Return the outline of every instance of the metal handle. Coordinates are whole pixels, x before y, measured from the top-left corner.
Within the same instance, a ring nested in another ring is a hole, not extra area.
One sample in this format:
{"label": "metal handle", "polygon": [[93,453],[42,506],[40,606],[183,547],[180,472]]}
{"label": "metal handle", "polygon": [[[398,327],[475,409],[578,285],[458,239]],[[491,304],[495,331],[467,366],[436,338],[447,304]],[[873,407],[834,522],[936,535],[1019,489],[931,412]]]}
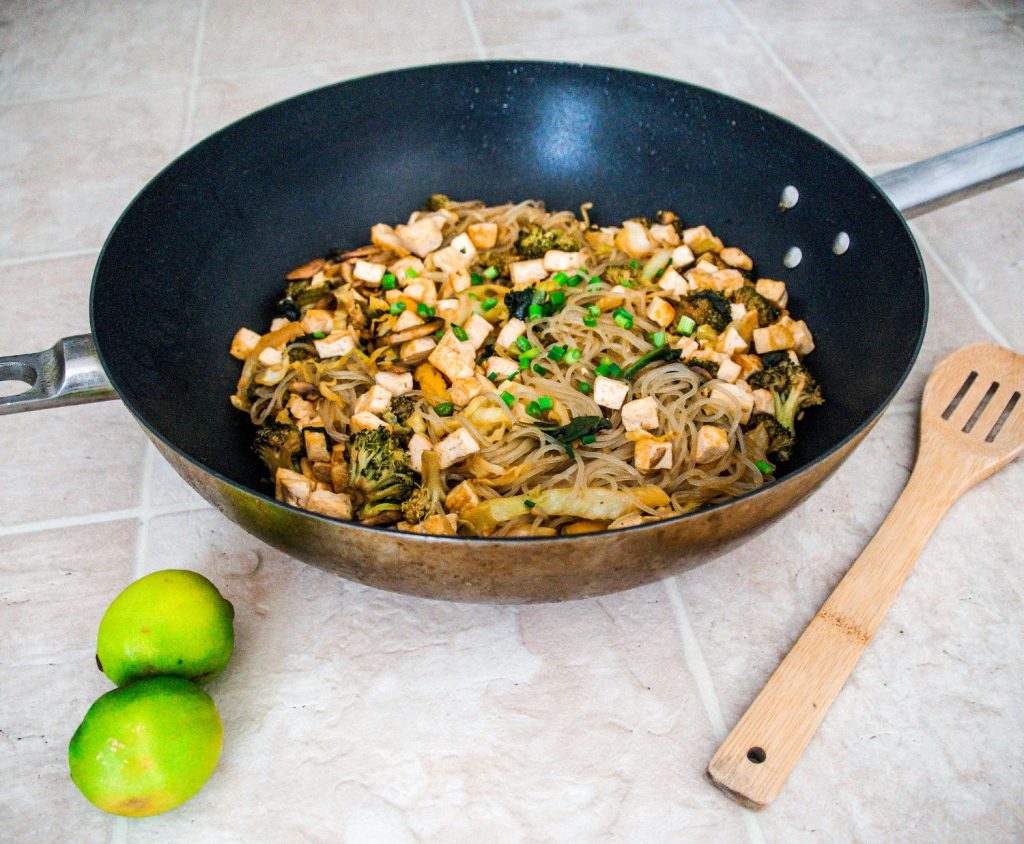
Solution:
{"label": "metal handle", "polygon": [[53,407],[65,406],[113,399],[118,397],[107,379],[99,361],[91,335],[80,335],[59,340],[52,348],[37,353],[0,357],[0,381],[21,381],[30,385],[29,390],[13,395],[0,397],[0,415]]}
{"label": "metal handle", "polygon": [[1024,125],[1002,133],[889,172],[878,177],[876,182],[908,219],[921,215],[1024,176]]}

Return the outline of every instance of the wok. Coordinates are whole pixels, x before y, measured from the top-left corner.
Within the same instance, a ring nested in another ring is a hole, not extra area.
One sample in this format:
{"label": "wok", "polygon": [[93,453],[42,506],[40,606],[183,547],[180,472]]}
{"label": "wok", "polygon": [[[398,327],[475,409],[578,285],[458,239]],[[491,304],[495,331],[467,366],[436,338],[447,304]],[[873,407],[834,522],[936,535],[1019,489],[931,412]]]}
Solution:
{"label": "wok", "polygon": [[[0,359],[0,378],[26,381],[32,389],[0,400],[0,414],[119,396],[166,459],[198,493],[249,532],[293,557],[372,586],[434,598],[502,602],[552,601],[590,596],[641,585],[719,555],[797,504],[837,468],[869,431],[901,385],[918,353],[926,323],[927,285],[921,257],[899,210],[915,212],[1021,173],[1024,163],[1024,131],[1020,129],[874,181],[828,145],[783,119],[718,93],[664,78],[598,67],[526,62],[476,62],[411,69],[371,76],[303,94],[244,118],[192,148],[155,177],[127,208],[109,236],[96,264],[91,295],[91,336],[67,338],[46,352]],[[333,247],[362,245],[373,222],[401,220],[424,196],[437,191],[493,203],[530,197],[562,209],[593,201],[595,219],[608,223],[670,207],[691,224],[702,223],[755,258],[759,275],[787,279],[793,310],[813,328],[818,346],[810,361],[829,401],[802,425],[797,451],[776,482],[740,498],[687,515],[619,531],[568,537],[501,539],[421,536],[336,521],[278,503],[251,448],[251,423],[227,403],[239,370],[226,351],[238,326],[266,326],[286,271]],[[797,188],[796,205],[779,207],[786,186]]]}

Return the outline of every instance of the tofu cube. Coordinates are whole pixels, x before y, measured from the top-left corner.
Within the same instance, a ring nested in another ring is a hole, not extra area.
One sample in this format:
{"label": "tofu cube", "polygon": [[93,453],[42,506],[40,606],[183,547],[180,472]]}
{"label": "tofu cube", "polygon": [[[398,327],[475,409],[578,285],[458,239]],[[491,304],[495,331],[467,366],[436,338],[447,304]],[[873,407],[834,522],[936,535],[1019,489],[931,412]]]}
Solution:
{"label": "tofu cube", "polygon": [[621,250],[626,252],[633,258],[642,258],[650,255],[654,248],[653,244],[644,225],[635,220],[626,220],[622,228],[615,237],[615,245]]}
{"label": "tofu cube", "polygon": [[352,272],[354,278],[374,285],[379,285],[385,273],[385,266],[360,259],[355,262]]}
{"label": "tofu cube", "polygon": [[407,308],[399,315],[394,324],[392,330],[396,332],[402,331],[425,323],[415,312]]}
{"label": "tofu cube", "polygon": [[681,274],[670,266],[663,274],[658,284],[659,288],[674,297],[681,298],[689,292],[690,284]]}
{"label": "tofu cube", "polygon": [[795,341],[791,332],[784,324],[776,323],[766,327],[756,329],[752,332],[756,353],[762,354],[772,351],[777,351],[794,348]]}
{"label": "tofu cube", "polygon": [[351,433],[356,433],[363,430],[373,430],[381,427],[390,428],[390,426],[376,415],[370,412],[365,411],[356,413],[350,418],[349,429]]}
{"label": "tofu cube", "polygon": [[258,362],[265,366],[273,366],[281,363],[282,359],[282,353],[279,349],[271,347],[265,347],[259,354],[257,358]]}
{"label": "tofu cube", "polygon": [[724,408],[739,410],[741,424],[748,422],[753,411],[755,402],[752,392],[747,392],[735,384],[725,383],[718,383],[711,389],[710,398]]}
{"label": "tofu cube", "polygon": [[733,354],[745,352],[749,348],[748,344],[733,326],[729,326],[723,335],[719,338],[719,347],[722,353],[731,357]]}
{"label": "tofu cube", "polygon": [[642,471],[653,471],[661,469],[670,469],[673,463],[672,446],[671,442],[662,442],[650,437],[642,437],[635,443],[634,452],[634,465]]}
{"label": "tofu cube", "polygon": [[468,289],[472,286],[472,281],[471,276],[466,270],[462,270],[450,275],[450,282],[451,290],[456,293],[461,293]]}
{"label": "tofu cube", "polygon": [[738,270],[730,269],[720,269],[715,271],[712,275],[713,284],[718,291],[725,293],[733,293],[745,284],[746,281],[743,275]]}
{"label": "tofu cube", "polygon": [[682,350],[682,357],[685,359],[691,357],[699,350],[699,343],[691,337],[681,337],[674,348]]}
{"label": "tofu cube", "polygon": [[508,265],[510,276],[513,286],[517,288],[526,286],[532,282],[543,280],[548,274],[545,268],[543,259],[528,260],[513,262]]}
{"label": "tofu cube", "polygon": [[375,383],[393,395],[402,395],[412,390],[414,383],[412,373],[406,372],[401,373],[384,371],[379,371],[374,376]]}
{"label": "tofu cube", "polygon": [[738,321],[742,319],[747,312],[746,306],[741,303],[730,303],[730,313],[732,321]]}
{"label": "tofu cube", "polygon": [[754,354],[737,354],[732,358],[740,367],[741,371],[740,378],[745,379],[755,372],[763,370],[763,366],[759,357]]}
{"label": "tofu cube", "polygon": [[678,247],[681,241],[679,235],[674,226],[665,224],[657,224],[650,227],[650,235],[660,246],[667,247]]}
{"label": "tofu cube", "polygon": [[480,446],[466,428],[458,428],[439,442],[437,448],[441,468],[446,468],[468,456],[479,451]]}
{"label": "tofu cube", "polygon": [[427,358],[437,345],[435,339],[431,336],[427,336],[404,342],[400,347],[400,358],[403,363],[410,364],[416,364],[421,362]]}
{"label": "tofu cube", "polygon": [[603,376],[597,376],[594,382],[593,395],[594,400],[598,405],[609,409],[616,410],[621,408],[630,389],[629,384]]}
{"label": "tofu cube", "polygon": [[[813,351],[815,347],[811,333],[804,320],[793,321],[788,317],[784,317],[780,320],[790,331],[794,340],[794,349],[801,356],[806,355]],[[260,357],[262,360],[262,353]]]}
{"label": "tofu cube", "polygon": [[474,487],[472,481],[467,480],[460,483],[449,492],[445,499],[445,506],[448,511],[460,514],[465,511],[478,505],[481,500]]}
{"label": "tofu cube", "polygon": [[654,322],[664,328],[668,327],[674,320],[675,316],[675,308],[665,300],[659,297],[654,297],[651,301],[646,311],[646,316]]}
{"label": "tofu cube", "polygon": [[495,375],[494,383],[498,383],[513,375],[519,371],[516,363],[510,360],[496,356],[491,356],[486,363],[486,373],[488,377]]}
{"label": "tofu cube", "polygon": [[626,402],[621,409],[622,421],[626,431],[645,430],[656,430],[659,424],[656,400],[650,396]]}
{"label": "tofu cube", "polygon": [[275,497],[282,502],[298,507],[305,507],[308,500],[314,489],[314,481],[299,473],[280,467],[275,474]]}
{"label": "tofu cube", "polygon": [[727,430],[714,425],[703,425],[698,431],[696,439],[695,458],[697,464],[705,464],[715,462],[729,452],[730,448]]}
{"label": "tofu cube", "polygon": [[677,268],[684,268],[694,263],[695,257],[692,251],[688,246],[682,245],[674,249],[671,256],[672,260],[672,267]]}
{"label": "tofu cube", "polygon": [[754,404],[754,411],[758,413],[770,414],[774,414],[774,399],[772,393],[766,389],[760,388],[752,391],[752,396]]}
{"label": "tofu cube", "polygon": [[[467,235],[461,234],[448,246],[433,253],[432,260],[436,267],[449,274],[465,271],[477,254]],[[466,238],[462,244],[472,250],[470,254],[454,244],[461,238]]]}
{"label": "tofu cube", "polygon": [[313,462],[320,462],[327,463],[330,459],[330,452],[328,447],[327,438],[323,432],[312,430],[304,430],[303,436],[306,455],[309,460]]}
{"label": "tofu cube", "polygon": [[316,490],[310,495],[306,504],[307,510],[338,519],[351,520],[352,516],[352,505],[350,495],[343,493],[337,493],[325,490]]}
{"label": "tofu cube", "polygon": [[728,247],[722,249],[719,253],[720,257],[728,266],[742,270],[751,271],[753,267],[752,259],[736,247]]}
{"label": "tofu cube", "polygon": [[574,252],[557,250],[549,250],[545,252],[542,260],[544,269],[549,273],[558,272],[569,272],[574,271],[582,267],[584,255],[578,251]]}
{"label": "tofu cube", "polygon": [[333,329],[334,314],[330,311],[315,308],[309,310],[303,317],[300,324],[306,332],[310,334],[317,333],[330,333]]}
{"label": "tofu cube", "polygon": [[422,456],[424,452],[434,449],[431,441],[421,434],[417,433],[411,437],[407,446],[410,457],[410,464],[416,472],[422,473]]}
{"label": "tofu cube", "polygon": [[692,249],[695,254],[699,254],[710,251],[720,251],[723,246],[722,241],[713,235],[709,229],[705,226],[699,226],[685,229],[683,233],[683,243]]}
{"label": "tofu cube", "polygon": [[369,390],[357,398],[354,409],[355,413],[368,412],[372,414],[379,415],[389,407],[392,396],[391,392],[378,384],[374,384]]}
{"label": "tofu cube", "polygon": [[785,282],[769,279],[758,279],[754,287],[758,293],[773,302],[780,307],[786,307],[788,300],[788,295]]}
{"label": "tofu cube", "polygon": [[452,381],[458,378],[471,378],[475,368],[475,349],[469,341],[460,341],[451,330],[444,334],[440,342],[428,357],[429,362]]}
{"label": "tofu cube", "polygon": [[348,331],[333,331],[323,339],[314,341],[314,345],[319,355],[323,359],[334,357],[340,357],[348,354],[355,348],[355,343]]}
{"label": "tofu cube", "polygon": [[[270,328],[271,331],[276,331],[285,326],[291,321],[285,317],[278,317],[272,320]],[[247,330],[246,328],[241,330]]]}
{"label": "tofu cube", "polygon": [[281,364],[265,367],[255,375],[253,380],[257,383],[268,386],[279,384],[287,372],[287,367]]}
{"label": "tofu cube", "polygon": [[498,234],[498,227],[496,223],[489,222],[471,224],[467,226],[467,234],[477,249],[491,249],[496,245]]}
{"label": "tofu cube", "polygon": [[[399,285],[404,285],[424,270],[424,264],[420,259],[413,256],[407,256],[391,263],[388,267],[388,271],[395,275]],[[410,269],[416,274],[412,276],[406,275]]]}
{"label": "tofu cube", "polygon": [[470,377],[468,378],[457,378],[453,380],[451,385],[448,390],[451,401],[459,407],[463,407],[469,403],[473,398],[481,393],[485,388],[477,377]]}
{"label": "tofu cube", "polygon": [[384,249],[395,253],[401,256],[409,255],[409,251],[391,227],[383,223],[378,223],[371,228],[371,239],[374,244]]}
{"label": "tofu cube", "polygon": [[503,326],[496,339],[496,346],[499,348],[507,348],[512,346],[521,335],[525,334],[526,328],[525,322],[517,318],[512,318]]}
{"label": "tofu cube", "polygon": [[435,216],[428,216],[408,225],[400,225],[396,227],[395,233],[407,249],[421,259],[439,247],[443,241],[442,226],[442,219]]}
{"label": "tofu cube", "polygon": [[238,359],[243,360],[249,356],[261,339],[261,335],[247,328],[243,327],[237,331],[232,340],[230,348],[230,354]]}
{"label": "tofu cube", "polygon": [[468,341],[475,349],[479,349],[490,334],[493,327],[491,323],[483,317],[478,314],[473,314],[462,326],[466,332],[468,337]]}
{"label": "tofu cube", "polygon": [[402,295],[417,302],[422,302],[428,305],[434,304],[437,300],[437,293],[435,285],[430,279],[421,279],[413,282],[406,286],[402,291]]}
{"label": "tofu cube", "polygon": [[741,372],[740,366],[732,360],[728,358],[719,363],[719,368],[717,378],[728,383],[732,384],[738,379]]}
{"label": "tofu cube", "polygon": [[450,323],[455,322],[458,318],[461,306],[457,298],[446,298],[438,301],[435,309],[436,315]]}
{"label": "tofu cube", "polygon": [[299,421],[313,417],[316,413],[316,407],[314,403],[301,398],[294,394],[288,401],[287,407],[293,417]]}

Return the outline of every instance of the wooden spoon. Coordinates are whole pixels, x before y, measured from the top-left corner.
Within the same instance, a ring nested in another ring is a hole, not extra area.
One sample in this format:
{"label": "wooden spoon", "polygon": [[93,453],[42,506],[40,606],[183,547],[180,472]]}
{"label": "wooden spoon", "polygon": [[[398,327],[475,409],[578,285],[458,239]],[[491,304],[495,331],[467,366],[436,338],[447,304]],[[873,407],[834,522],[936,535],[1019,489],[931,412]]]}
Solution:
{"label": "wooden spoon", "polygon": [[960,495],[1016,458],[1024,449],[1024,357],[996,345],[980,344],[963,348],[942,360],[929,378],[923,394],[917,460],[906,487],[880,529],[832,593],[710,761],[707,773],[714,783],[744,807],[762,809],[776,797],[884,617],[940,518]]}

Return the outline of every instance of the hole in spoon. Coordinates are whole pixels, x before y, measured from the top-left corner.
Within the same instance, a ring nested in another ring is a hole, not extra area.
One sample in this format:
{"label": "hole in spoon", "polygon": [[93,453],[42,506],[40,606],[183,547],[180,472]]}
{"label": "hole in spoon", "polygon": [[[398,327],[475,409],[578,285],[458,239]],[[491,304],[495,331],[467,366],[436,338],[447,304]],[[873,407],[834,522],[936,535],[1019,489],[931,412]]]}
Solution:
{"label": "hole in spoon", "polygon": [[990,443],[995,440],[1009,416],[1012,412],[1019,401],[1021,396],[1020,392],[1014,392],[1011,396],[1007,404],[985,439],[985,443]]}
{"label": "hole in spoon", "polygon": [[799,192],[796,187],[789,185],[782,190],[779,202],[779,207],[782,211],[794,208],[799,200]]}
{"label": "hole in spoon", "polygon": [[766,761],[766,753],[763,748],[755,746],[750,748],[747,753],[747,759],[756,764],[760,764]]}
{"label": "hole in spoon", "polygon": [[948,420],[953,413],[962,401],[978,376],[977,371],[971,371],[964,383],[941,415],[942,420]]}
{"label": "hole in spoon", "polygon": [[840,231],[834,239],[832,249],[833,253],[838,256],[845,254],[849,248],[850,244],[850,239],[848,234],[844,231]]}
{"label": "hole in spoon", "polygon": [[783,263],[786,268],[792,269],[798,266],[802,259],[802,251],[799,247],[793,246],[784,254]]}
{"label": "hole in spoon", "polygon": [[999,382],[993,382],[988,389],[962,429],[963,432],[969,434],[999,388]]}

